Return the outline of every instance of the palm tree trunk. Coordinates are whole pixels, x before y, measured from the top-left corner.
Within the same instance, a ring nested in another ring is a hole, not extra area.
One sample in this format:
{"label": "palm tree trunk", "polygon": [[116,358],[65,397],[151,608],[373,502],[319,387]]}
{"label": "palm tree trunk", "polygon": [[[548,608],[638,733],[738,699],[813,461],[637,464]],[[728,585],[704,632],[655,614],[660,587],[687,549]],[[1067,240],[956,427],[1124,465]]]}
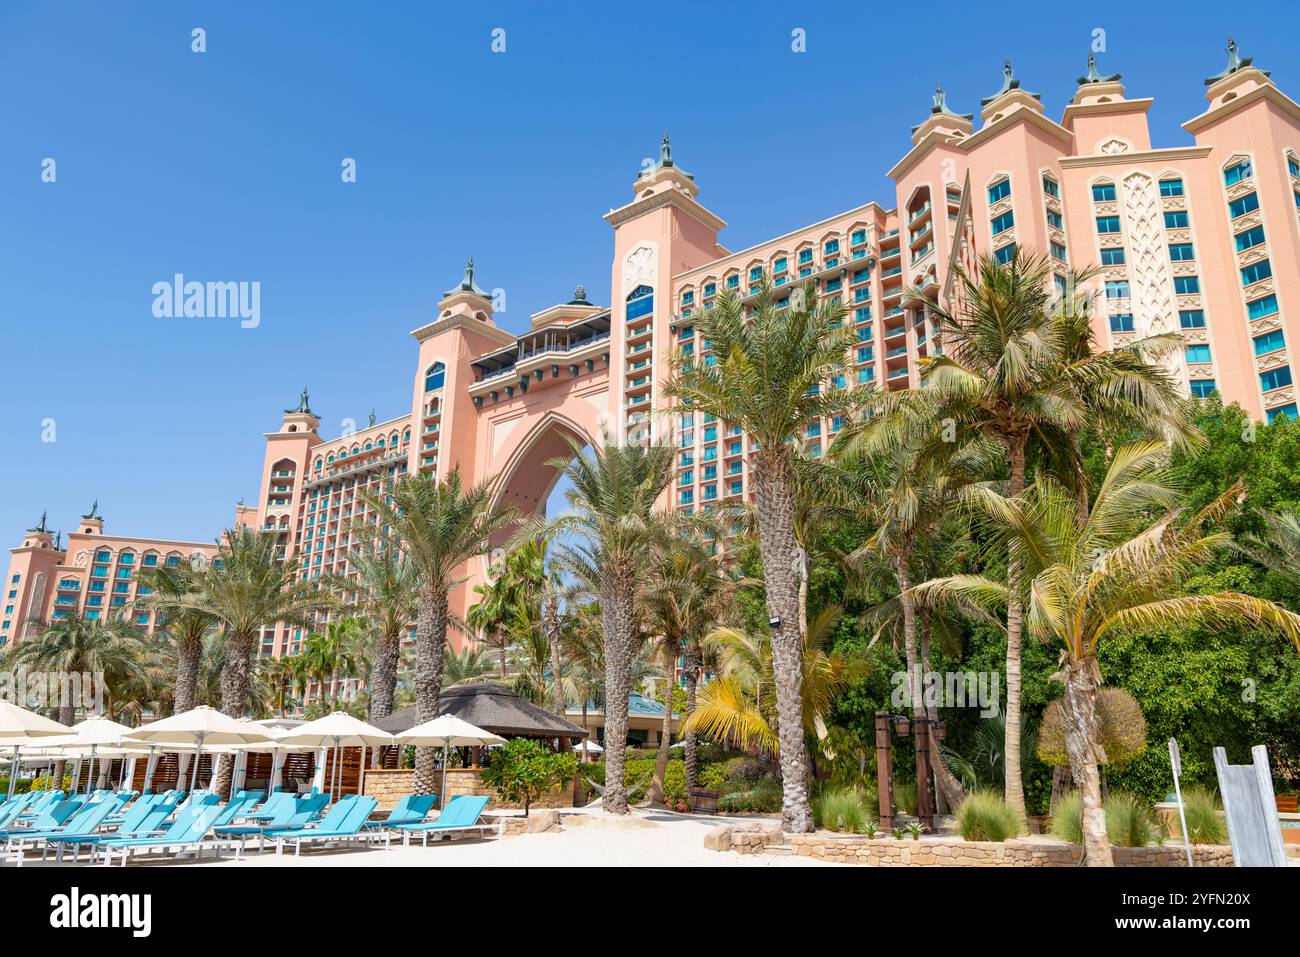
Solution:
{"label": "palm tree trunk", "polygon": [[[392,714],[400,653],[400,635],[380,636],[376,644],[370,676],[370,692],[367,703],[367,720],[371,723]],[[378,768],[381,762],[381,749],[373,748],[371,755],[371,767]]]}
{"label": "palm tree trunk", "polygon": [[623,575],[616,571],[610,575],[612,581],[602,592],[600,602],[605,650],[605,754],[606,776],[602,807],[606,813],[624,815],[629,813],[627,789],[624,777],[631,667],[633,655],[632,640],[635,579],[630,571]]}
{"label": "palm tree trunk", "polygon": [[[1009,556],[1007,572],[1008,596],[1006,669],[1007,704],[1005,725],[1004,794],[1007,803],[1020,820],[1022,828],[1027,830],[1027,819],[1021,769],[1021,659],[1023,616],[1021,598],[1021,574],[1019,562]],[[1013,497],[1020,494],[1025,485],[1025,435],[1013,436],[1007,445],[1011,468],[1010,493]]]}
{"label": "palm tree trunk", "polygon": [[[944,763],[939,743],[933,733],[928,736],[931,764],[936,785],[937,813],[942,814],[952,813],[965,797],[965,789]],[[931,673],[929,609],[923,607],[920,611],[921,626],[919,632],[921,667],[924,674]],[[932,721],[938,721],[937,708],[926,703],[926,715]]]}
{"label": "palm tree trunk", "polygon": [[173,691],[173,708],[176,713],[182,713],[195,707],[197,685],[202,649],[201,639],[187,637],[178,641],[176,650],[177,656],[175,684]]}
{"label": "palm tree trunk", "polygon": [[1082,808],[1082,826],[1087,866],[1114,866],[1105,821],[1098,764],[1105,762],[1105,755],[1099,743],[1096,708],[1099,671],[1096,659],[1090,656],[1082,659],[1069,661],[1066,666],[1065,693],[1062,700],[1064,739],[1074,777],[1080,792]]}
{"label": "palm tree trunk", "polygon": [[[192,709],[197,703],[197,685],[202,653],[202,640],[193,638],[184,638],[177,642],[177,661],[175,685],[173,691],[173,709],[175,713],[182,713]],[[178,783],[187,780],[186,773],[188,769],[189,756],[183,752],[178,755]]]}
{"label": "palm tree trunk", "polygon": [[[448,620],[448,600],[446,591],[429,584],[422,590],[418,601],[415,639],[416,651],[416,700],[418,724],[436,718],[444,665],[446,635]],[[437,794],[436,748],[417,747],[413,791],[417,794]],[[440,801],[445,807],[447,795],[440,795]]]}
{"label": "palm tree trunk", "polygon": [[665,700],[664,714],[661,726],[656,762],[649,795],[650,804],[667,804],[666,785],[666,775],[669,758],[669,747],[671,739],[674,659],[670,646],[665,645],[664,653],[666,677],[664,691]]}
{"label": "palm tree trunk", "polygon": [[807,762],[802,715],[803,634],[799,630],[799,587],[795,580],[801,560],[793,529],[793,476],[786,450],[760,449],[755,461],[755,494],[759,523],[759,539],[769,618],[780,623],[772,629],[771,639],[778,720],[779,757],[783,783],[782,825],[785,832],[806,833],[815,829],[808,796]]}
{"label": "palm tree trunk", "polygon": [[[687,644],[685,666],[686,698],[686,717],[694,712],[696,705],[699,674],[699,655],[695,640],[690,640]],[[688,730],[685,737],[684,754],[686,785],[688,790],[699,786],[698,771],[698,752],[697,736],[693,730]]]}
{"label": "palm tree trunk", "polygon": [[[221,675],[222,711],[231,717],[243,717],[247,709],[250,695],[252,663],[255,641],[255,632],[246,635],[230,633],[227,641],[226,656]],[[224,754],[220,757],[210,786],[213,792],[222,796],[229,796],[232,780],[234,763],[232,755]]]}
{"label": "palm tree trunk", "polygon": [[554,690],[553,698],[556,715],[562,719],[565,717],[566,709],[559,654],[559,626],[557,602],[553,593],[546,598],[546,610],[544,618],[548,643],[548,650]]}
{"label": "palm tree trunk", "polygon": [[[50,790],[62,789],[62,784],[66,768],[66,763],[62,758],[55,762],[51,773]],[[64,704],[57,708],[57,721],[67,726],[72,725],[75,721],[75,710],[73,704]]]}

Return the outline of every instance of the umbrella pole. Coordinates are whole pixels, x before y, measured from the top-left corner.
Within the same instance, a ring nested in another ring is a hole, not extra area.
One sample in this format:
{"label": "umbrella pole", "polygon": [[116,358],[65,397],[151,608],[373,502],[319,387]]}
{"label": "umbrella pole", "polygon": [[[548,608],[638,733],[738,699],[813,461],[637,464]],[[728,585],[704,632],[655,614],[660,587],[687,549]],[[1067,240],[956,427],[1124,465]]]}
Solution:
{"label": "umbrella pole", "polygon": [[204,736],[201,732],[196,739],[196,751],[193,764],[191,771],[191,778],[189,791],[192,793],[197,782],[197,775],[198,767],[201,756],[203,738]]}
{"label": "umbrella pole", "polygon": [[19,748],[16,744],[13,749],[13,756],[11,764],[11,769],[9,777],[8,786],[7,800],[12,798],[15,790],[19,756]]}
{"label": "umbrella pole", "polygon": [[93,779],[95,770],[95,758],[96,746],[92,744],[87,766],[87,774],[85,792],[88,796],[91,792],[91,783]]}
{"label": "umbrella pole", "polygon": [[450,742],[450,737],[444,739],[444,749],[442,766],[441,787],[441,792],[438,796],[440,809],[445,809],[447,803],[446,786],[446,780],[448,759]]}
{"label": "umbrella pole", "polygon": [[154,755],[155,745],[150,745],[147,759],[146,768],[142,789],[142,793],[150,793],[152,776],[154,769]]}

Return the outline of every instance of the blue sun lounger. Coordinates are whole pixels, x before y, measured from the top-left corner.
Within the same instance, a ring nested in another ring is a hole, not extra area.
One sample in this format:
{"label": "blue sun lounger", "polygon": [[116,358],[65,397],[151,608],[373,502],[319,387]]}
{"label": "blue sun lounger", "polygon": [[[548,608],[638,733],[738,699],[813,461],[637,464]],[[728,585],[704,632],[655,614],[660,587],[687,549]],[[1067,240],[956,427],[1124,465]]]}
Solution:
{"label": "blue sun lounger", "polygon": [[212,804],[196,809],[192,815],[184,816],[178,815],[178,819],[166,832],[156,837],[134,838],[106,838],[97,845],[103,850],[105,863],[111,865],[114,855],[120,852],[124,867],[131,855],[138,850],[149,852],[171,848],[194,848],[199,855],[204,847],[212,847],[219,858],[221,845],[215,842],[205,843],[205,838],[224,809],[219,805]]}
{"label": "blue sun lounger", "polygon": [[362,827],[378,803],[374,797],[353,795],[339,801],[318,826],[294,830],[275,830],[267,832],[266,838],[276,840],[276,854],[280,857],[286,844],[292,842],[295,849],[295,856],[299,856],[303,842],[338,842],[358,839],[362,834]]}
{"label": "blue sun lounger", "polygon": [[27,819],[26,823],[12,824],[0,832],[0,840],[6,840],[34,833],[54,831],[65,824],[72,815],[82,808],[85,802],[84,796],[75,796],[68,799],[55,801],[34,817],[28,818],[25,814],[20,817]]}
{"label": "blue sun lounger", "polygon": [[248,838],[259,838],[259,848],[262,843],[261,838],[270,830],[297,829],[307,826],[327,804],[328,798],[325,794],[298,795],[289,795],[289,800],[282,802],[269,821],[259,814],[249,815],[249,820],[261,823],[247,823],[217,827],[215,833],[216,838],[240,841],[237,856],[241,856]]}
{"label": "blue sun lounger", "polygon": [[400,824],[414,824],[422,822],[437,801],[437,795],[404,795],[390,811],[387,818],[375,821],[368,821],[363,824],[363,831],[377,831],[393,827]]}
{"label": "blue sun lounger", "polygon": [[291,792],[278,791],[271,794],[262,806],[246,816],[249,820],[258,821],[269,821],[275,819],[277,814],[286,806],[293,806],[299,796]]}
{"label": "blue sun lounger", "polygon": [[129,837],[148,836],[158,831],[174,808],[174,799],[166,794],[144,795],[134,803],[123,818],[121,823],[113,832],[90,832],[79,834],[58,833],[45,838],[42,850],[42,860],[46,858],[51,847],[57,848],[57,861],[62,861],[65,849],[71,847],[73,854],[73,862],[77,861],[81,846],[89,846],[93,857],[93,847],[104,839],[110,837]]}
{"label": "blue sun lounger", "polygon": [[15,861],[20,867],[23,863],[26,847],[29,842],[34,846],[47,838],[64,834],[71,835],[82,835],[93,834],[107,818],[125,803],[125,799],[114,796],[96,803],[88,803],[68,818],[65,824],[60,828],[47,831],[34,830],[24,834],[11,835],[8,841],[7,849],[16,853]]}
{"label": "blue sun lounger", "polygon": [[481,840],[483,831],[496,828],[500,832],[500,824],[479,824],[479,818],[489,802],[489,797],[461,795],[452,798],[435,821],[414,824],[398,825],[391,829],[402,832],[404,845],[408,845],[412,834],[421,834],[426,847],[429,835],[449,834],[470,831],[477,831]]}

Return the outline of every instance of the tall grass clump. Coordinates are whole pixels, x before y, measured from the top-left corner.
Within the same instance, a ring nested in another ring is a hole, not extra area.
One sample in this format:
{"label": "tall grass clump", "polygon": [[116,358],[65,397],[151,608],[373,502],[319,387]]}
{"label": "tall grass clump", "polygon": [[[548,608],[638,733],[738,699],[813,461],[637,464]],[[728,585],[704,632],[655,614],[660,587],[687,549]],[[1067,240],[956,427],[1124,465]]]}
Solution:
{"label": "tall grass clump", "polygon": [[866,795],[855,787],[829,788],[813,800],[812,809],[817,828],[852,833],[866,833],[868,823],[874,823],[874,817]]}
{"label": "tall grass clump", "polygon": [[[1106,799],[1103,806],[1109,843],[1115,846],[1142,847],[1151,844],[1155,838],[1155,824],[1152,809],[1144,799],[1121,792],[1112,792]],[[1050,832],[1066,843],[1079,845],[1083,844],[1081,797],[1077,791],[1072,791],[1058,800],[1050,819]]]}
{"label": "tall grass clump", "polygon": [[957,809],[958,830],[964,839],[974,841],[1004,841],[1019,834],[1019,822],[1016,814],[1001,795],[988,791],[972,792]]}
{"label": "tall grass clump", "polygon": [[1052,834],[1068,844],[1080,845],[1083,843],[1081,798],[1077,790],[1069,792],[1058,799],[1051,813],[1049,829]]}
{"label": "tall grass clump", "polygon": [[1143,847],[1152,843],[1154,832],[1154,815],[1150,804],[1146,800],[1131,794],[1113,791],[1104,802],[1107,831],[1110,843],[1115,846],[1130,847]]}
{"label": "tall grass clump", "polygon": [[1191,787],[1183,793],[1185,814],[1189,841],[1194,844],[1225,844],[1227,839],[1225,823],[1221,815],[1222,810],[1216,793],[1201,787]]}

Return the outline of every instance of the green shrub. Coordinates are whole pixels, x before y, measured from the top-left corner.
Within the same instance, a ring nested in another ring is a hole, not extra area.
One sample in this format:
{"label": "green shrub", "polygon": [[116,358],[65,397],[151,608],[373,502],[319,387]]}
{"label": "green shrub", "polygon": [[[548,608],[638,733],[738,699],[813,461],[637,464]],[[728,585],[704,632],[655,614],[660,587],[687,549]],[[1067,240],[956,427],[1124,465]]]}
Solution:
{"label": "green shrub", "polygon": [[773,813],[781,810],[783,799],[782,783],[771,779],[763,779],[749,790],[724,794],[719,801],[719,810],[725,813]]}
{"label": "green shrub", "polygon": [[1183,795],[1188,837],[1192,844],[1225,844],[1227,839],[1225,823],[1222,817],[1222,809],[1216,793],[1207,789],[1195,786],[1186,790]]}
{"label": "green shrub", "polygon": [[1063,795],[1052,810],[1049,829],[1052,834],[1068,844],[1081,845],[1083,841],[1081,817],[1081,794],[1076,790]]}
{"label": "green shrub", "polygon": [[855,787],[827,788],[811,803],[815,822],[818,828],[853,833],[864,833],[867,822],[874,819],[871,805],[866,796]]}
{"label": "green shrub", "polygon": [[[1142,798],[1122,792],[1112,792],[1103,804],[1109,843],[1115,846],[1140,847],[1150,845],[1155,837],[1154,816],[1150,805]],[[1060,799],[1051,816],[1050,832],[1067,843],[1081,845],[1083,841],[1081,797],[1077,791],[1071,791]]]}
{"label": "green shrub", "polygon": [[1004,841],[1017,835],[1020,830],[1020,823],[1015,813],[1000,795],[989,791],[974,791],[964,800],[957,810],[958,829],[964,839],[974,841]]}
{"label": "green shrub", "polygon": [[1108,836],[1112,845],[1127,847],[1143,847],[1153,843],[1154,817],[1151,806],[1145,799],[1123,792],[1112,792],[1105,801],[1104,806]]}
{"label": "green shrub", "polygon": [[482,781],[494,788],[503,800],[523,804],[525,818],[529,813],[530,805],[554,787],[566,785],[576,773],[576,759],[572,753],[553,753],[544,744],[532,739],[514,738],[492,753],[491,762],[482,774]]}
{"label": "green shrub", "polygon": [[[647,774],[652,776],[656,758],[639,757],[626,761],[624,771],[624,781],[629,790],[629,800],[635,802],[644,800],[652,779],[646,779]],[[665,776],[666,796],[673,801],[687,799],[687,793],[684,761],[678,758],[669,760]],[[728,776],[726,768],[728,761],[700,765],[699,772],[699,786],[726,793]],[[584,783],[593,782],[603,786],[605,782],[605,765],[603,761],[581,764],[577,772]]]}
{"label": "green shrub", "polygon": [[917,812],[917,795],[915,782],[909,781],[894,783],[894,802],[896,811],[911,816],[915,816]]}

